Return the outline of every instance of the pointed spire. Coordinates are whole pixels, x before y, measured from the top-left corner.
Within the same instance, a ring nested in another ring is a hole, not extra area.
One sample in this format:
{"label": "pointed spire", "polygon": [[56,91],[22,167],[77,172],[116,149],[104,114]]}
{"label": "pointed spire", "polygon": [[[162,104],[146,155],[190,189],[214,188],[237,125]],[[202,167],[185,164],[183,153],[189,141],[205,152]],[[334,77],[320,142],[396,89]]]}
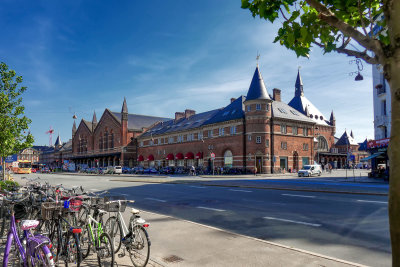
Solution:
{"label": "pointed spire", "polygon": [[76,125],[76,123],[74,119],[72,130],[72,136],[74,136],[77,130]]}
{"label": "pointed spire", "polygon": [[123,105],[122,108],[121,113],[128,113],[127,103],[126,102],[126,98],[124,97]]}
{"label": "pointed spire", "polygon": [[352,130],[351,131],[350,135],[354,140],[354,136]]}
{"label": "pointed spire", "polygon": [[60,135],[59,133],[54,146],[57,147],[58,146],[62,146],[61,137],[60,139]]}
{"label": "pointed spire", "polygon": [[296,78],[295,89],[295,96],[302,96],[304,95],[303,88],[303,84],[300,74],[299,70],[298,68],[297,80]]}
{"label": "pointed spire", "polygon": [[335,117],[333,111],[333,109],[330,116],[330,121],[333,122],[331,121],[335,121]]}
{"label": "pointed spire", "polygon": [[268,93],[264,83],[263,79],[259,70],[258,66],[257,66],[252,79],[246,98],[246,100],[254,100],[258,99],[271,100]]}
{"label": "pointed spire", "polygon": [[93,124],[97,123],[97,119],[95,111],[94,110],[92,121]]}

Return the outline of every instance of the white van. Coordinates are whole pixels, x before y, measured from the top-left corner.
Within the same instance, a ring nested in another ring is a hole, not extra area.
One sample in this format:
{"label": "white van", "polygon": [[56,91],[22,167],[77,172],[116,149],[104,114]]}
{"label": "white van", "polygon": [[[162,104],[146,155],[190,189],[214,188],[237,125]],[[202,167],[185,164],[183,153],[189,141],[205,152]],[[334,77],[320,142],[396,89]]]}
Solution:
{"label": "white van", "polygon": [[317,175],[320,176],[322,172],[322,170],[321,165],[316,164],[314,165],[304,165],[302,169],[298,171],[298,177],[309,177],[313,175]]}
{"label": "white van", "polygon": [[114,174],[121,174],[122,172],[122,167],[120,166],[115,166],[114,169]]}

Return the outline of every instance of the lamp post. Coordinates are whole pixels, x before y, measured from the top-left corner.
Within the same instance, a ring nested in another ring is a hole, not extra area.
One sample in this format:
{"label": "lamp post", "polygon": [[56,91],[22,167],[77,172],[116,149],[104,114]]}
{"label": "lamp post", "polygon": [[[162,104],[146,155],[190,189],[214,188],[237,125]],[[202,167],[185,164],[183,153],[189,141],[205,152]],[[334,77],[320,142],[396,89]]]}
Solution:
{"label": "lamp post", "polygon": [[349,61],[349,64],[352,64],[354,62],[356,63],[358,71],[352,72],[348,74],[351,76],[354,74],[357,74],[355,78],[355,81],[359,81],[363,80],[363,76],[359,72],[363,70],[363,66],[361,60],[357,58],[357,59]]}

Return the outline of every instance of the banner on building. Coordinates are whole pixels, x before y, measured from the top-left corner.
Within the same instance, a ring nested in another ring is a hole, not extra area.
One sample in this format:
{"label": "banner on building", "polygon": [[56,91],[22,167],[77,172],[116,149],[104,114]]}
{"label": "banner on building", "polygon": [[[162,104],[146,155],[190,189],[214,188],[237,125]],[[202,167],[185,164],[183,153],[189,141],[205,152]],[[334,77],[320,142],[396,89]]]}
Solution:
{"label": "banner on building", "polygon": [[372,140],[367,142],[367,148],[372,148],[387,147],[389,144],[390,138],[384,138],[386,139]]}
{"label": "banner on building", "polygon": [[16,162],[18,159],[18,155],[16,154],[8,156],[5,158],[5,162],[8,163]]}

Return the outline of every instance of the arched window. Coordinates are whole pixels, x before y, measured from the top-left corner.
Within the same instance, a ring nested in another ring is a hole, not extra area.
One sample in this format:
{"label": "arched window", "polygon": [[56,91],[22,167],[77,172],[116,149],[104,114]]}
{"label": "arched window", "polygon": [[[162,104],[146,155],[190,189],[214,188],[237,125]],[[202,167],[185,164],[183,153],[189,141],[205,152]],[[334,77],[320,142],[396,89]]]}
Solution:
{"label": "arched window", "polygon": [[320,151],[328,151],[329,149],[328,144],[326,140],[323,136],[319,136],[317,139],[318,141],[318,145],[317,150]]}
{"label": "arched window", "polygon": [[108,149],[108,134],[107,130],[104,134],[104,141],[103,139],[104,143],[104,149]]}
{"label": "arched window", "polygon": [[230,150],[226,150],[224,154],[224,166],[226,167],[230,167],[228,168],[232,167],[233,163],[233,156],[231,151]]}
{"label": "arched window", "polygon": [[99,140],[99,150],[102,150],[103,148],[103,140],[102,133],[100,133]]}
{"label": "arched window", "polygon": [[114,134],[112,130],[111,131],[109,143],[109,146],[110,148],[114,148]]}

